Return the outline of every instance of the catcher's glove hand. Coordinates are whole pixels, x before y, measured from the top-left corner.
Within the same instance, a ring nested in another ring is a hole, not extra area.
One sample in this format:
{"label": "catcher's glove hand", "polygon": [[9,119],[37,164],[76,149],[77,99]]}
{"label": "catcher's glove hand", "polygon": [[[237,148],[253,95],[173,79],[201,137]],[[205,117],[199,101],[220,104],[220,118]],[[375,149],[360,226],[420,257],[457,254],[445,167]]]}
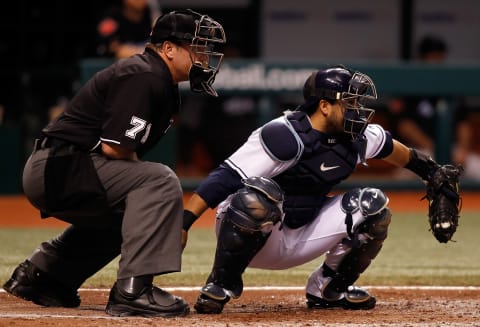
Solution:
{"label": "catcher's glove hand", "polygon": [[427,186],[426,197],[429,201],[429,222],[431,231],[437,240],[441,243],[446,243],[450,241],[457,228],[458,224],[460,208],[459,178],[463,171],[463,167],[460,165],[456,166],[452,165],[441,165],[434,173],[427,182]]}

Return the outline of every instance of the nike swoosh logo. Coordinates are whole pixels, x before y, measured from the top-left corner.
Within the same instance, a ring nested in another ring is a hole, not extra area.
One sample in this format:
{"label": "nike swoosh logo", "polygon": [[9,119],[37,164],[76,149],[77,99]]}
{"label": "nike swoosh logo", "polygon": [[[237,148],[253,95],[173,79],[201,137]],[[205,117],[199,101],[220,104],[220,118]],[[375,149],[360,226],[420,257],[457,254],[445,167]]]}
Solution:
{"label": "nike swoosh logo", "polygon": [[320,169],[323,173],[324,172],[335,169],[341,167],[339,166],[325,166],[325,163],[322,163],[320,167]]}

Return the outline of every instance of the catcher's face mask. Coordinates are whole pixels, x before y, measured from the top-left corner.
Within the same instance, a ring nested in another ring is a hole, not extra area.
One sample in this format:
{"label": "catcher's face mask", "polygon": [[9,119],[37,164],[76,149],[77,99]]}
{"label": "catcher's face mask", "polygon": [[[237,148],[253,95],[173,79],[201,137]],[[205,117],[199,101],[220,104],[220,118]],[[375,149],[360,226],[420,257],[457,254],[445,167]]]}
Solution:
{"label": "catcher's face mask", "polygon": [[363,73],[355,72],[349,82],[349,86],[346,92],[337,93],[337,98],[345,109],[344,118],[344,132],[350,135],[354,140],[363,133],[370,122],[376,110],[366,107],[367,102],[373,100],[377,99],[377,95],[375,86],[370,78]]}
{"label": "catcher's face mask", "polygon": [[225,43],[226,39],[223,27],[218,22],[203,14],[199,19],[195,20],[196,27],[194,36],[190,45],[193,55],[192,62],[192,66],[189,73],[190,87],[193,92],[206,93],[212,96],[218,96],[212,85],[223,59],[223,53],[214,51],[215,45]]}
{"label": "catcher's face mask", "polygon": [[362,73],[353,71],[341,65],[313,72],[304,83],[303,94],[306,103],[299,108],[311,114],[312,107],[315,111],[319,100],[322,99],[337,101],[343,108],[343,131],[349,135],[353,140],[357,140],[363,133],[374,113],[374,110],[366,107],[366,102],[377,98],[376,88],[370,77]]}

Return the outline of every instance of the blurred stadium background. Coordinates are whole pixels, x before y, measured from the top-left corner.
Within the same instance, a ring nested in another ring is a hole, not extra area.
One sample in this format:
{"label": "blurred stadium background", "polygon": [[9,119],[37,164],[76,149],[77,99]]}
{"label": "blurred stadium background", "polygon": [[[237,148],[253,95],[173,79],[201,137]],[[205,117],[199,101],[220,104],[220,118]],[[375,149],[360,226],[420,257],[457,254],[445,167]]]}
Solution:
{"label": "blurred stadium background", "polygon": [[[235,56],[228,56],[215,84],[222,97],[250,97],[255,100],[253,110],[233,107],[228,118],[206,114],[210,122],[199,131],[206,140],[206,134],[224,135],[230,144],[224,145],[226,153],[243,141],[245,130],[240,130],[238,137],[230,137],[234,132],[229,124],[245,126],[249,130],[298,102],[302,83],[310,71],[321,66],[340,63],[363,71],[372,76],[381,95],[375,119],[388,127],[390,123],[384,114],[388,98],[413,95],[446,97],[438,109],[435,158],[442,163],[449,162],[453,135],[450,125],[452,119],[450,97],[457,96],[465,98],[475,120],[480,110],[480,85],[477,78],[480,72],[480,21],[477,16],[480,11],[480,2],[476,0],[340,0],[336,1],[322,0],[150,0],[154,13],[187,7],[211,15],[225,26],[229,49],[236,49]],[[4,2],[0,11],[0,55],[2,59],[2,72],[0,76],[0,142],[2,150],[0,165],[0,195],[21,194],[21,170],[31,148],[32,141],[48,121],[48,109],[66,102],[90,75],[114,60],[98,56],[96,49],[96,30],[99,19],[109,6],[121,1],[107,0],[63,1],[58,0],[20,0]],[[183,117],[162,142],[146,159],[161,160],[177,170],[186,189],[192,190],[198,181],[216,162],[215,154],[211,153],[215,145],[207,140],[202,144],[185,142],[185,125],[190,119]],[[392,168],[372,162],[373,169],[360,169],[347,186],[368,181],[370,185],[397,190],[419,189],[423,185],[417,180],[392,176]],[[426,65],[416,60],[415,49],[420,38],[430,34],[441,36],[449,46],[448,60],[440,65]],[[468,179],[463,184],[466,189],[479,190],[479,181]],[[191,102],[188,86],[184,85],[186,106]],[[474,141],[480,136],[480,129],[476,129]],[[189,172],[190,165],[199,168]]]}

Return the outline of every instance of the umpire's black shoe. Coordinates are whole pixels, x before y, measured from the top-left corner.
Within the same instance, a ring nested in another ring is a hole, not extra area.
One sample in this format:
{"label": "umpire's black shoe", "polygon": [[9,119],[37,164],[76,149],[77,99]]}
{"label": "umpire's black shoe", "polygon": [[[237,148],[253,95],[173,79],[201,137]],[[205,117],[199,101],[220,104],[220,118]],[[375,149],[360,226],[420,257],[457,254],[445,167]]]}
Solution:
{"label": "umpire's black shoe", "polygon": [[197,301],[194,306],[197,313],[202,314],[218,314],[222,312],[225,304],[230,300],[230,297],[224,289],[212,283],[209,283],[201,289],[201,293],[197,299]]}
{"label": "umpire's black shoe", "polygon": [[308,293],[306,295],[308,308],[317,309],[335,308],[338,307],[345,309],[352,310],[365,310],[374,309],[376,302],[376,298],[372,296],[365,290],[358,287],[350,286],[347,291],[341,294],[339,298],[332,300],[321,298]]}
{"label": "umpire's black shoe", "polygon": [[80,298],[76,290],[70,289],[39,269],[32,263],[28,259],[15,269],[11,277],[2,287],[9,293],[25,300],[31,301],[35,304],[50,307],[78,307],[80,304]]}
{"label": "umpire's black shoe", "polygon": [[122,317],[129,316],[156,317],[166,317],[183,316],[188,314],[190,310],[188,304],[181,298],[173,295],[163,290],[152,285],[145,285],[139,293],[130,293],[117,286],[116,282],[111,290],[107,306],[105,312],[113,316],[118,316]]}

